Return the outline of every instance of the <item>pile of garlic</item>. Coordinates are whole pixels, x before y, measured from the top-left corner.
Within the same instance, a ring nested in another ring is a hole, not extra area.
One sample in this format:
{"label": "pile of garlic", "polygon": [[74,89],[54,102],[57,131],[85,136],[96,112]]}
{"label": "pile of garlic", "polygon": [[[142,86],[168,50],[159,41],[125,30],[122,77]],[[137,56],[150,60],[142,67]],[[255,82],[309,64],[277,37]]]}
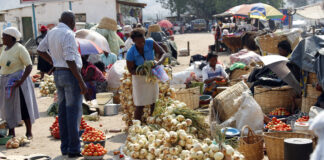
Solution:
{"label": "pile of garlic", "polygon": [[56,92],[56,87],[54,81],[54,76],[52,75],[45,75],[44,78],[44,82],[41,82],[40,85],[40,90],[41,96],[45,97],[46,96],[53,96]]}
{"label": "pile of garlic", "polygon": [[155,159],[172,160],[204,160],[223,160],[224,158],[234,160],[240,160],[244,158],[230,146],[227,145],[213,144],[211,140],[207,138],[202,141],[200,141],[182,129],[178,129],[177,131],[172,131],[168,132],[166,129],[162,128],[158,130],[153,130],[147,126],[141,126],[141,121],[133,120],[133,126],[130,127],[129,132],[125,146],[122,148],[124,153],[128,156],[134,159],[146,159],[151,160]]}

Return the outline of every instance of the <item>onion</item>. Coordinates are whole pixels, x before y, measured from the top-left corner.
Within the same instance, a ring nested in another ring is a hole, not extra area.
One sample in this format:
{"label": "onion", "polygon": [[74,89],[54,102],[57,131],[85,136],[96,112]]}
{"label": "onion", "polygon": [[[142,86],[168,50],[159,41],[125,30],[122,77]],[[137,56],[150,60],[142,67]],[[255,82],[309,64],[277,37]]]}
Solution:
{"label": "onion", "polygon": [[230,145],[226,145],[225,148],[226,154],[232,156],[234,154],[234,150]]}
{"label": "onion", "polygon": [[203,144],[202,147],[202,151],[206,153],[208,153],[209,149],[209,146],[207,144]]}
{"label": "onion", "polygon": [[133,150],[135,151],[139,151],[141,147],[138,143],[135,143],[134,146]]}
{"label": "onion", "polygon": [[149,153],[146,158],[148,160],[154,160],[155,159],[155,155],[154,155],[150,153]]}
{"label": "onion", "polygon": [[224,156],[224,154],[220,152],[218,152],[214,154],[214,159],[217,160],[223,160]]}
{"label": "onion", "polygon": [[146,149],[141,149],[140,152],[141,155],[146,156],[148,153]]}
{"label": "onion", "polygon": [[194,152],[197,152],[202,150],[201,144],[197,143],[196,142],[193,146]]}
{"label": "onion", "polygon": [[202,151],[198,151],[197,154],[197,158],[198,160],[202,160],[204,156],[204,153]]}
{"label": "onion", "polygon": [[184,140],[179,140],[178,144],[183,147],[187,144],[186,143]]}
{"label": "onion", "polygon": [[177,121],[181,122],[185,120],[185,117],[183,115],[179,115],[176,117]]}
{"label": "onion", "polygon": [[215,153],[219,151],[219,146],[214,144],[211,144],[209,147],[211,151],[213,151]]}

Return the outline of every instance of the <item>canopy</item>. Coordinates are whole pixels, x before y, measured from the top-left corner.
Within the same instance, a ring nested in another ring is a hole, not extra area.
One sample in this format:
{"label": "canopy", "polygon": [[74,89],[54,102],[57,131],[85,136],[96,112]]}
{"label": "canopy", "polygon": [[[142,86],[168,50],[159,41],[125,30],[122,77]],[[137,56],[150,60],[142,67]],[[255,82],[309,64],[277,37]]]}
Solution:
{"label": "canopy", "polygon": [[317,20],[320,19],[324,19],[324,14],[323,3],[318,3],[314,4],[298,8],[297,9],[296,13],[301,16],[305,18]]}
{"label": "canopy", "polygon": [[168,20],[163,20],[157,23],[161,26],[160,27],[164,28],[169,29],[173,27],[173,24]]}

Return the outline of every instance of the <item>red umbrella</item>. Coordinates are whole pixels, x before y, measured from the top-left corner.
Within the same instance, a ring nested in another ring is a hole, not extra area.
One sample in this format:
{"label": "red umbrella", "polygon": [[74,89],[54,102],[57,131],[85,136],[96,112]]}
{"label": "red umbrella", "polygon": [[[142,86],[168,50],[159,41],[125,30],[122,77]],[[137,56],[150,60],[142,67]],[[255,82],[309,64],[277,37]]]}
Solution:
{"label": "red umbrella", "polygon": [[166,20],[163,20],[157,23],[163,28],[167,28],[168,29],[173,27],[173,25],[170,21]]}

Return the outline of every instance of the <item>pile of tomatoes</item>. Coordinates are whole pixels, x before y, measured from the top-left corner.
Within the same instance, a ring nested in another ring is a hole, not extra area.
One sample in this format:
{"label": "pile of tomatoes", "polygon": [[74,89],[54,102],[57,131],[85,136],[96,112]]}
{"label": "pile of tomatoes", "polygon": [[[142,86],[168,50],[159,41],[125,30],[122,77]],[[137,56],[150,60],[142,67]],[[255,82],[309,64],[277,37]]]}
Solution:
{"label": "pile of tomatoes", "polygon": [[292,130],[291,126],[283,122],[275,117],[273,117],[271,122],[268,123],[265,128],[270,130],[273,131],[292,131]]}
{"label": "pile of tomatoes", "polygon": [[309,120],[309,116],[304,116],[302,117],[295,121],[298,122],[308,122]]}
{"label": "pile of tomatoes", "polygon": [[55,121],[50,128],[51,135],[56,139],[60,139],[60,135],[59,126],[58,118],[56,115]]}
{"label": "pile of tomatoes", "polygon": [[91,127],[87,127],[82,135],[82,140],[85,142],[97,142],[104,141],[105,139],[105,135],[102,131],[98,130],[94,129],[96,128]]}
{"label": "pile of tomatoes", "polygon": [[[51,127],[50,128],[51,135],[56,139],[60,139],[60,134],[59,125],[58,116],[56,116],[55,120]],[[81,119],[80,130],[85,130],[83,129],[89,128],[88,124],[85,122],[83,118]]]}
{"label": "pile of tomatoes", "polygon": [[288,116],[291,114],[284,108],[276,108],[274,111],[270,112],[270,115],[273,116]]}
{"label": "pile of tomatoes", "polygon": [[84,148],[81,153],[84,156],[104,156],[107,152],[107,151],[104,147],[99,144],[95,144],[91,143],[90,144],[86,144],[84,147]]}

